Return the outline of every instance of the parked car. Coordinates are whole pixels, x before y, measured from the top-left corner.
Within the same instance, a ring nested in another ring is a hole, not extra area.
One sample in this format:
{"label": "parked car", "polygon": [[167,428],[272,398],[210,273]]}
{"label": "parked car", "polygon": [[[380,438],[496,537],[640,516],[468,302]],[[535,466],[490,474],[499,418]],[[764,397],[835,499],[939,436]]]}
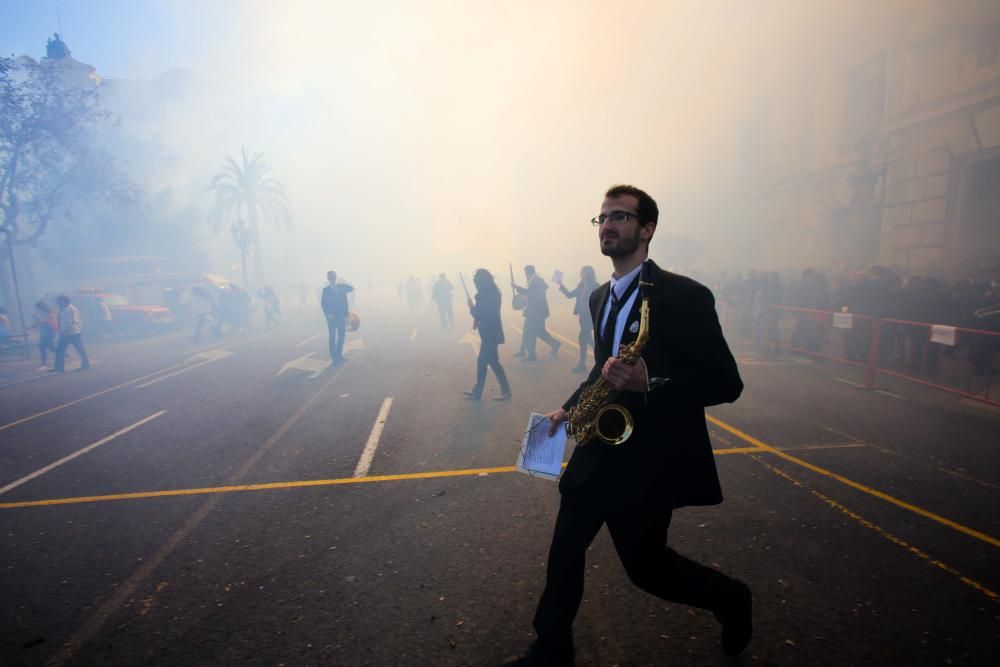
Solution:
{"label": "parked car", "polygon": [[[87,334],[137,336],[157,334],[166,330],[173,321],[174,317],[170,310],[164,306],[148,304],[130,304],[125,296],[98,288],[83,288],[75,290],[45,295],[45,300],[55,305],[55,298],[60,294],[65,294],[80,312],[84,330]],[[107,320],[101,305],[102,300],[107,305],[110,315],[110,321]]]}

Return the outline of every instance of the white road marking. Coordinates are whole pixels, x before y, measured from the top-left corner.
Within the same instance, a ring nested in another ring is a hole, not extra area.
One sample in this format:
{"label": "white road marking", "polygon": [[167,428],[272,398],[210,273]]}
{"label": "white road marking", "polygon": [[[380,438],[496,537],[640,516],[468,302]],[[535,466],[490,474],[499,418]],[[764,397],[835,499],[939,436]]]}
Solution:
{"label": "white road marking", "polygon": [[0,494],[5,493],[23,484],[48,472],[59,466],[80,456],[104,444],[141,426],[166,413],[164,409],[138,421],[104,438],[46,466],[1,488],[0,489]]}
{"label": "white road marking", "polygon": [[414,328],[411,333],[410,338],[410,340],[414,340],[416,336],[418,329],[416,328]]}
{"label": "white road marking", "polygon": [[835,376],[834,380],[858,388],[865,388],[865,384],[858,383],[844,378],[836,377]]}
{"label": "white road marking", "polygon": [[353,351],[359,351],[365,349],[364,345],[363,338],[359,337],[354,339],[346,341],[344,345],[343,352]]}
{"label": "white road marking", "polygon": [[310,373],[310,378],[316,378],[329,367],[331,363],[329,360],[315,359],[311,358],[313,353],[310,353],[286,363],[283,366],[276,374],[276,376],[283,374],[287,370],[292,369],[305,371]]}
{"label": "white road marking", "polygon": [[315,335],[310,337],[297,344],[296,343],[296,347],[300,347],[306,344],[315,339],[319,338],[322,334],[317,334]]}
{"label": "white road marking", "polygon": [[369,470],[390,409],[393,401],[393,397],[386,397],[383,402],[353,476],[356,478],[367,476]]}
{"label": "white road marking", "polygon": [[906,400],[905,397],[886,390],[876,389],[876,392],[881,394],[895,398],[901,400]]}
{"label": "white road marking", "polygon": [[135,386],[135,389],[141,389],[155,384],[159,382],[211,363],[232,355],[233,353],[227,349],[210,349],[189,358],[185,363],[196,361],[198,362],[182,368],[173,372],[162,375],[152,380]]}
{"label": "white road marking", "polygon": [[478,357],[481,344],[480,338],[470,332],[465,332],[461,339],[457,342],[461,344],[469,344],[472,349],[474,355]]}

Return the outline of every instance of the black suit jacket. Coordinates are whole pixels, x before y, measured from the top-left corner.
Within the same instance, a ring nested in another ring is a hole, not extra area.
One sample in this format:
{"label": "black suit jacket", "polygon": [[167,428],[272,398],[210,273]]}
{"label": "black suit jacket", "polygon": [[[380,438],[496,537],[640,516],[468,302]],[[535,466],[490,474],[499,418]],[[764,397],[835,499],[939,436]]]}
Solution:
{"label": "black suit jacket", "polygon": [[[581,493],[611,512],[645,508],[670,508],[721,503],[722,495],[704,415],[704,407],[737,400],[743,387],[735,361],[722,334],[710,290],[694,280],[662,270],[650,260],[643,273],[652,286],[643,288],[650,304],[649,338],[642,354],[650,379],[659,378],[665,382],[647,393],[621,392],[616,401],[630,410],[636,423],[631,438],[621,446],[613,447],[597,442],[575,449],[559,485],[563,494]],[[596,362],[592,372],[563,406],[566,410],[575,405],[583,389],[598,379],[611,351],[598,333],[595,349]],[[605,283],[591,294],[590,311],[597,332],[611,283]],[[637,298],[628,316],[621,343],[634,342],[639,323],[641,298]]]}

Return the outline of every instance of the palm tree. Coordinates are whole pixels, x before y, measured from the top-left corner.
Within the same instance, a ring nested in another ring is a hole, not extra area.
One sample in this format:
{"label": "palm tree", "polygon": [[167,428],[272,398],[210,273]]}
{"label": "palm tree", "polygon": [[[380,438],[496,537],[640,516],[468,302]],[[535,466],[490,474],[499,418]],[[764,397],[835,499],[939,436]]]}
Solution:
{"label": "palm tree", "polygon": [[215,232],[219,232],[224,226],[237,224],[245,213],[248,224],[248,234],[253,244],[255,281],[262,281],[263,268],[258,220],[262,218],[265,222],[279,226],[290,226],[292,221],[289,201],[280,182],[269,176],[271,168],[262,154],[254,153],[248,157],[246,149],[241,147],[242,164],[238,164],[233,158],[227,156],[222,171],[213,178],[208,190],[215,191],[215,205],[208,218]]}

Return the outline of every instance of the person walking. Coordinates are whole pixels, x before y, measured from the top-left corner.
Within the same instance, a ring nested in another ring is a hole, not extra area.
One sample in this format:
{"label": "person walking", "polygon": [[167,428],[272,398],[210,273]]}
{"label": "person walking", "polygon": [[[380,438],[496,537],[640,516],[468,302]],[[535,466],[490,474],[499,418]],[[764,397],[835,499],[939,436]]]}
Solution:
{"label": "person walking", "polygon": [[43,301],[35,303],[35,311],[31,328],[36,329],[39,337],[38,344],[40,359],[39,371],[47,370],[48,353],[56,351],[55,341],[58,330],[58,322],[50,305]]}
{"label": "person walking", "polygon": [[441,273],[437,281],[433,284],[432,291],[432,299],[437,306],[440,318],[442,329],[447,329],[453,327],[453,286],[444,273]]}
{"label": "person walking", "polygon": [[[599,441],[576,446],[559,484],[561,499],[549,553],[545,585],[533,620],[537,638],[526,653],[506,659],[501,665],[561,667],[574,664],[572,625],[583,596],[586,552],[601,526],[606,524],[623,567],[634,584],[661,599],[710,610],[722,624],[721,644],[727,653],[741,653],[752,636],[752,596],[748,585],[680,555],[666,544],[672,513],[683,506],[720,504],[722,495],[704,415],[704,407],[737,400],[743,388],[737,366],[723,336],[710,290],[692,279],[664,271],[648,258],[648,248],[658,223],[658,208],[651,196],[634,186],[620,185],[608,189],[599,214],[591,222],[597,227],[601,252],[612,260],[613,277],[594,292],[588,301],[596,333],[595,363],[588,377],[561,408],[548,414],[550,435],[563,426],[585,391],[601,378],[618,392],[614,400],[632,413],[634,431],[625,443],[614,448]],[[649,303],[648,337],[635,364],[628,364],[617,357],[622,346],[637,341],[642,299]]]}
{"label": "person walking", "polygon": [[82,331],[82,325],[78,309],[72,305],[69,298],[64,295],[60,295],[55,299],[59,310],[58,318],[59,338],[55,353],[55,366],[53,372],[64,373],[65,365],[65,353],[68,346],[72,345],[80,356],[81,364],[80,369],[85,370],[90,368],[89,358],[83,345],[81,337]]}
{"label": "person walking", "polygon": [[324,288],[321,298],[321,306],[327,321],[329,337],[329,352],[331,360],[334,364],[344,363],[343,349],[346,332],[346,322],[349,312],[348,300],[347,295],[355,289],[351,285],[344,283],[338,283],[336,271],[328,271],[327,276],[329,284]]}
{"label": "person walking", "polygon": [[522,341],[522,347],[524,354],[522,361],[529,362],[536,361],[536,342],[538,338],[550,345],[552,356],[557,356],[561,343],[547,332],[545,326],[545,321],[550,314],[546,294],[548,286],[542,278],[538,276],[533,265],[526,265],[524,271],[527,283],[525,287],[512,285],[515,292],[525,294],[527,298],[524,313],[525,320]]}
{"label": "person walking", "polygon": [[575,299],[573,314],[578,317],[579,329],[578,337],[579,351],[579,363],[571,372],[578,373],[585,373],[589,368],[587,361],[588,348],[593,346],[593,326],[590,316],[588,303],[591,294],[598,286],[593,266],[583,266],[580,271],[580,283],[572,290],[568,290],[560,281],[559,289],[566,297]]}
{"label": "person walking", "polygon": [[476,288],[475,303],[469,298],[468,305],[481,339],[477,365],[476,383],[472,390],[464,392],[465,396],[472,400],[480,400],[484,388],[488,367],[492,369],[500,386],[500,395],[493,400],[506,401],[512,397],[511,389],[505,372],[499,360],[498,346],[505,342],[501,318],[501,295],[491,273],[485,269],[478,269],[473,276],[473,281]]}
{"label": "person walking", "polygon": [[280,306],[280,301],[273,289],[269,286],[265,285],[259,292],[259,297],[263,305],[266,323],[266,330],[270,330],[272,325],[279,326]]}

